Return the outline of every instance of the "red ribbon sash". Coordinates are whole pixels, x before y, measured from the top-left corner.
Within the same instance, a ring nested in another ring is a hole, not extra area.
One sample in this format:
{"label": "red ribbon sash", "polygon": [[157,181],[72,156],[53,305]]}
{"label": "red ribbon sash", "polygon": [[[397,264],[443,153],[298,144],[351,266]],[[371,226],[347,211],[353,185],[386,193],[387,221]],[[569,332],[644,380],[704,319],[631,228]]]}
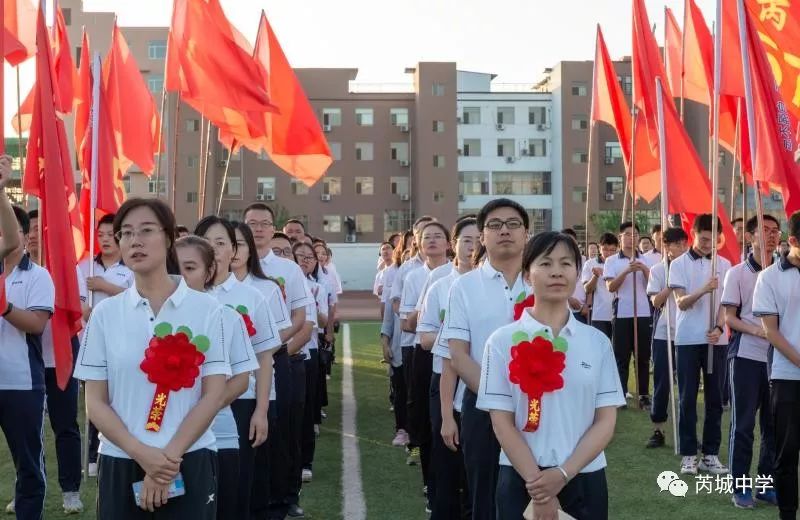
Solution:
{"label": "red ribbon sash", "polygon": [[158,385],[154,394],[145,429],[152,432],[158,432],[160,431],[169,397],[170,391],[165,385]]}

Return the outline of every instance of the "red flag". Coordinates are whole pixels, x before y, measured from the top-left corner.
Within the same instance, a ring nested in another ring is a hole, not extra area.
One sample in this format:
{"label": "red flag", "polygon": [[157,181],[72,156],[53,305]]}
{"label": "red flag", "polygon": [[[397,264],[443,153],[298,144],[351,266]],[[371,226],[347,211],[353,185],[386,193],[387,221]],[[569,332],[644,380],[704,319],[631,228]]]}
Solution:
{"label": "red flag", "polygon": [[92,96],[91,58],[88,35],[84,29],[83,33],[77,87],[75,93],[74,144],[76,152],[80,172],[86,172],[89,165],[84,162],[84,147],[87,146],[86,140],[90,124]]}
{"label": "red flag", "polygon": [[44,251],[47,256],[47,265],[55,286],[55,307],[51,322],[53,334],[57,381],[60,388],[64,389],[71,375],[73,363],[70,338],[81,329],[81,309],[75,263],[84,246],[75,194],[71,160],[63,122],[56,114],[56,75],[43,13],[40,9],[37,24],[37,75],[34,107],[23,186],[25,192],[39,197],[41,202],[40,218]]}
{"label": "red flag", "polygon": [[[620,145],[629,181],[630,181],[630,171],[632,136],[632,122],[631,113],[621,88],[599,24],[597,28],[595,65],[592,92],[592,121],[602,121],[612,126],[616,131]],[[648,144],[646,135],[642,133],[643,125],[637,125],[636,156],[635,173],[637,178],[636,194],[651,202],[660,192],[660,167],[657,156],[653,154]]]}
{"label": "red flag", "polygon": [[155,166],[154,157],[160,147],[158,132],[159,128],[159,115],[152,95],[143,79],[138,66],[120,30],[115,23],[113,30],[111,47],[103,67],[103,84],[116,142],[116,154],[120,161],[120,169],[125,172],[133,162],[137,164],[145,174],[151,174]]}
{"label": "red flag", "polygon": [[683,38],[682,32],[670,8],[665,7],[665,41],[666,71],[670,89],[679,96],[683,90],[682,86],[683,76],[682,50],[683,46],[682,42]]}
{"label": "red flag", "polygon": [[[750,82],[752,95],[754,136],[749,136],[751,141],[755,141],[755,150],[750,150],[754,168],[753,179],[767,183],[781,191],[787,216],[800,209],[800,168],[792,158],[797,145],[794,135],[798,122],[782,98],[774,77],[767,55],[760,42],[758,33],[751,17],[746,10],[742,14],[745,18],[746,51],[749,57],[749,70],[745,70],[744,80]],[[741,146],[750,148],[749,141],[743,141]]]}
{"label": "red flag", "polygon": [[28,0],[4,0],[4,47],[5,59],[10,65],[15,66],[36,54],[36,7]]}
{"label": "red flag", "polygon": [[[713,92],[713,65],[714,61],[713,39],[702,13],[698,8],[694,0],[686,0],[684,18],[685,44],[683,73],[684,77],[683,94],[685,98],[710,106]],[[677,90],[672,88],[673,94]]]}

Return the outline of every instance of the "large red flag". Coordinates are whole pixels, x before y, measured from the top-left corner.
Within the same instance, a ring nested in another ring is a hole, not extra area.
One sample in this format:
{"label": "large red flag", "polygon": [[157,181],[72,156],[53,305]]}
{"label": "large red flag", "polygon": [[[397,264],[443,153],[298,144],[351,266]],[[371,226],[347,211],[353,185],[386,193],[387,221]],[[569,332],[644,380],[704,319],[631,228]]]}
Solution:
{"label": "large red flag", "polygon": [[73,362],[70,338],[81,329],[81,309],[75,263],[83,248],[83,240],[73,178],[70,155],[63,122],[57,115],[57,95],[55,81],[56,75],[43,13],[40,9],[37,24],[37,75],[33,119],[31,127],[23,186],[25,192],[39,197],[41,204],[40,217],[42,233],[43,249],[46,253],[47,265],[55,286],[55,307],[51,322],[53,334],[57,381],[61,389],[65,388],[71,375]]}
{"label": "large red flag", "polygon": [[6,61],[11,65],[15,66],[36,54],[36,9],[30,0],[4,0],[4,52]]}
{"label": "large red flag", "polygon": [[89,166],[84,162],[83,151],[84,147],[87,145],[86,140],[90,124],[92,97],[91,56],[88,35],[84,29],[82,37],[82,42],[80,58],[80,65],[78,73],[78,80],[75,92],[74,144],[77,155],[78,164],[80,172],[85,172]]}
{"label": "large red flag", "polygon": [[[713,39],[702,13],[697,6],[694,0],[686,0],[685,4],[684,23],[685,38],[683,76],[684,74],[683,97],[710,106],[713,93],[713,68],[714,58]],[[672,88],[673,94],[677,91]]]}
{"label": "large red flag", "polygon": [[682,85],[683,79],[682,47],[683,34],[670,8],[665,7],[665,68],[670,89],[678,96],[683,92]]}
{"label": "large red flag", "polygon": [[111,47],[103,66],[103,86],[116,142],[116,154],[120,161],[120,169],[125,172],[131,164],[136,163],[145,174],[151,174],[155,166],[154,157],[161,147],[158,141],[159,115],[153,97],[143,79],[138,66],[120,30],[115,23],[113,30]]}

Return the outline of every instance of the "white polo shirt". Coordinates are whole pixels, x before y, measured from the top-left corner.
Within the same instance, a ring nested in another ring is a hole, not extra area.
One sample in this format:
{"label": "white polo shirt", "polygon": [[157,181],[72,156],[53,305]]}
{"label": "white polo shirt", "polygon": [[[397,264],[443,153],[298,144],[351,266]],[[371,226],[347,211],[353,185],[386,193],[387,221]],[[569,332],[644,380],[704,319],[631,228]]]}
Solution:
{"label": "white polo shirt", "polygon": [[262,269],[266,275],[276,280],[281,287],[285,294],[285,301],[290,311],[303,307],[309,304],[313,299],[304,282],[305,278],[299,266],[290,260],[278,257],[270,250],[268,254],[260,260]]}
{"label": "white polo shirt", "polygon": [[[593,293],[593,300],[591,312],[591,321],[603,321],[610,322],[613,318],[613,307],[612,309],[613,295],[608,290],[606,283],[600,276],[597,281],[595,290]],[[593,274],[591,269],[599,267],[603,270],[605,262],[596,258],[590,258],[584,265],[581,276],[581,285],[591,281]]]}
{"label": "white polo shirt", "polygon": [[[226,357],[231,367],[231,377],[259,369],[259,364],[243,320],[240,314],[231,307],[223,305],[223,326],[225,333],[225,345]],[[224,406],[216,416],[211,427],[216,439],[216,446],[218,450],[229,449],[239,449],[239,439],[237,426],[230,406]]]}
{"label": "white polo shirt", "polygon": [[318,337],[317,333],[318,323],[317,311],[319,302],[316,300],[317,296],[320,292],[320,284],[309,279],[304,279],[309,291],[314,299],[306,306],[306,322],[312,323],[312,330],[310,340],[304,344],[299,353],[303,355],[305,360],[310,359],[310,349],[318,349]]}
{"label": "white polo shirt", "polygon": [[432,350],[433,356],[433,373],[442,374],[442,358],[450,358],[447,342],[441,340],[441,331],[446,313],[449,291],[453,283],[460,275],[456,269],[451,268],[450,273],[432,283],[424,296],[422,305],[418,319],[417,328],[417,333],[436,333]]}
{"label": "white polo shirt", "polygon": [[392,286],[392,291],[390,297],[391,300],[401,300],[403,291],[405,280],[409,272],[424,265],[424,262],[418,253],[417,255],[404,262],[398,269],[396,277]]}
{"label": "white polo shirt", "polygon": [[[214,375],[231,376],[231,368],[227,361],[224,346],[226,341],[222,307],[212,296],[190,289],[181,277],[173,276],[179,286],[163,304],[156,317],[147,300],[140,295],[135,285],[120,294],[102,301],[93,311],[84,335],[74,375],[77,379],[107,381],[110,405],[131,434],[146,445],[163,449],[174,436],[185,418],[202,397],[202,377]],[[209,338],[210,347],[204,354],[205,360],[193,387],[170,393],[160,432],[149,432],[145,428],[156,385],[150,382],[140,367],[145,351],[154,335],[154,328],[161,323],[169,323],[174,331],[181,327],[189,327],[194,336],[203,335]],[[99,451],[102,455],[130,459],[129,455],[113,444],[101,433]],[[204,448],[215,449],[215,436],[209,428],[187,451],[189,452]]]}
{"label": "white polo shirt", "polygon": [[343,289],[340,275],[339,274],[334,262],[330,261],[327,266],[324,267],[328,270],[332,277],[335,289],[335,295],[337,296],[343,293]]}
{"label": "white polo shirt", "polygon": [[641,255],[646,258],[653,266],[657,263],[662,262],[662,257],[661,253],[653,249],[648,252]]}
{"label": "white polo shirt", "polygon": [[[470,344],[470,356],[476,363],[481,364],[486,340],[495,330],[514,321],[514,305],[520,295],[527,297],[531,292],[531,288],[524,281],[520,272],[512,286],[507,284],[502,272],[495,270],[488,259],[476,269],[463,275],[454,281],[449,294],[448,305],[441,333],[442,340],[447,341],[452,339],[465,341]],[[456,395],[456,402],[461,403],[467,386],[460,380]]]}
{"label": "white polo shirt", "polygon": [[[55,363],[54,346],[51,322],[48,320],[42,335],[42,351],[45,368],[55,368]],[[80,301],[83,303],[87,303],[88,294],[88,290],[85,279],[80,269],[76,265],[76,273],[78,285]],[[77,337],[73,339],[77,343]],[[75,360],[73,360],[74,365]]]}
{"label": "white polo shirt", "polygon": [[[330,308],[330,295],[326,286],[322,284],[309,279],[309,287],[315,299],[315,303],[314,314],[316,319],[318,313],[328,316]],[[314,350],[318,349],[318,334],[324,333],[324,328],[318,327],[318,320],[314,320],[317,325],[312,334],[312,342],[309,346],[309,348]]]}
{"label": "white polo shirt", "polygon": [[[760,273],[755,286],[753,302],[753,313],[755,317],[772,316],[778,316],[779,330],[796,352],[800,353],[800,319],[796,319],[797,303],[797,298],[800,293],[800,270],[789,261],[786,257],[782,257]],[[800,367],[795,365],[776,348],[772,351],[771,380],[800,380]]]}
{"label": "white polo shirt", "polygon": [[[635,277],[636,303],[636,316],[640,318],[650,317],[651,313],[646,291],[647,280],[643,273],[637,272],[628,274],[614,295],[616,302],[616,318],[634,318],[634,312],[634,279]],[[615,279],[629,266],[631,259],[621,252],[606,259],[604,265],[603,280],[608,281]],[[654,265],[652,261],[637,252],[635,257],[650,268]]]}
{"label": "white polo shirt", "polygon": [[[427,283],[428,277],[432,271],[424,262],[420,267],[408,271],[403,286],[403,290],[400,301],[399,314],[401,320],[406,319],[417,310],[417,304]],[[418,334],[406,332],[404,329],[401,336],[401,347],[410,347],[419,343],[419,339]]]}
{"label": "white polo shirt", "polygon": [[[16,328],[4,318],[0,318],[0,390],[45,390],[43,353],[42,352],[42,336],[25,333]],[[15,308],[33,311],[40,310],[52,313],[54,309],[55,289],[51,276],[46,270],[36,264],[27,256],[23,256],[19,263],[6,277],[5,282],[6,298]],[[0,261],[0,273],[3,266]]]}
{"label": "white polo shirt", "polygon": [[318,278],[317,282],[325,287],[327,294],[328,308],[338,303],[337,285],[334,273],[329,270],[326,272],[320,267],[318,270]]}
{"label": "white polo shirt", "polygon": [[[102,278],[106,281],[121,288],[126,289],[132,286],[134,282],[134,274],[121,260],[106,267],[102,262],[102,255],[100,254],[93,259],[86,258],[79,262],[78,267],[82,274],[84,279],[90,278],[90,265],[94,263],[94,276],[98,276]],[[92,306],[96,306],[100,302],[109,297],[109,294],[99,291],[92,291]]]}
{"label": "white polo shirt", "polygon": [[[722,305],[739,309],[739,318],[745,323],[761,328],[761,321],[753,313],[753,297],[757,279],[762,269],[751,253],[744,262],[730,268],[725,277],[724,289],[722,293]],[[739,332],[739,342],[736,357],[767,363],[770,344],[767,339]]]}
{"label": "white polo shirt", "polygon": [[[647,288],[647,292],[648,296],[652,296],[661,292],[667,287],[666,280],[666,270],[662,261],[651,267]],[[666,313],[663,306],[659,315],[658,322],[655,327],[654,335],[654,339],[667,341],[667,330]],[[677,308],[674,297],[671,294],[667,299],[666,305],[669,305],[669,318],[671,338],[674,340],[676,331],[675,326],[676,322]]]}
{"label": "white polo shirt", "polygon": [[[513,413],[517,426],[540,467],[562,466],[572,454],[583,436],[593,423],[596,409],[604,407],[617,407],[625,403],[611,343],[605,335],[596,328],[580,323],[571,314],[560,335],[568,341],[563,377],[564,385],[560,390],[545,393],[541,399],[541,414],[538,429],[534,432],[522,432],[528,420],[528,397],[518,385],[509,382],[509,364],[511,360],[511,347],[517,343],[511,339],[515,332],[524,331],[529,337],[542,330],[552,335],[550,328],[536,321],[528,312],[524,312],[519,321],[499,328],[489,337],[484,354],[477,404],[478,408],[486,411],[499,410]],[[606,466],[605,456],[602,452],[579,472],[586,473],[600,470]],[[508,458],[502,450],[499,462],[505,466],[512,466]]]}
{"label": "white polo shirt", "polygon": [[[699,256],[691,247],[687,252],[671,262],[669,274],[669,286],[674,289],[679,288],[684,289],[688,295],[697,291],[708,282],[712,275],[710,258]],[[691,308],[684,311],[677,308],[675,345],[700,345],[707,344],[706,335],[713,325],[709,327],[711,297],[707,293],[697,301]],[[723,281],[727,272],[731,266],[729,261],[718,254],[717,259],[716,272],[720,285],[714,293],[714,303],[715,309],[719,307],[724,289]],[[728,345],[727,331],[724,331],[716,345]]]}
{"label": "white polo shirt", "polygon": [[396,265],[392,264],[384,270],[383,279],[383,291],[380,297],[381,302],[385,304],[389,302],[391,295],[394,282],[398,273],[399,269]]}

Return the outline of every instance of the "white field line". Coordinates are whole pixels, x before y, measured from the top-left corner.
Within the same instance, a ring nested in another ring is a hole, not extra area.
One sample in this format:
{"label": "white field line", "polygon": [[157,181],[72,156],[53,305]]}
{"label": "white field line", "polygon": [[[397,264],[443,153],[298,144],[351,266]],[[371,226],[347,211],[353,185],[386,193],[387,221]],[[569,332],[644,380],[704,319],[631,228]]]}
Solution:
{"label": "white field line", "polygon": [[360,455],[356,433],[356,419],[357,407],[354,394],[353,373],[350,327],[345,322],[343,332],[342,398],[342,469],[343,517],[348,520],[364,520],[366,516],[366,506],[363,491],[360,460]]}

